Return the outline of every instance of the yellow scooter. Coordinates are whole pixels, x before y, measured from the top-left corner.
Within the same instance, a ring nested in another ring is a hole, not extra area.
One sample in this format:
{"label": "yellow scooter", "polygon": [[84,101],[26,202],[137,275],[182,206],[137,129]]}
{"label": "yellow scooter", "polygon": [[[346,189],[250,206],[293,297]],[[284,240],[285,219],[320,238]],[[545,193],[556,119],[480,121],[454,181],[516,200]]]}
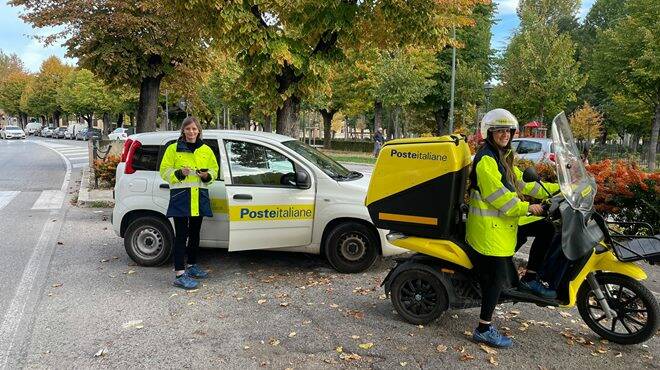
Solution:
{"label": "yellow scooter", "polygon": [[[467,211],[465,204],[465,189],[471,162],[469,149],[464,137],[451,135],[438,138],[404,139],[387,142],[382,148],[372,176],[366,202],[371,218],[377,227],[391,230],[387,240],[395,246],[418,252],[411,257],[399,259],[382,283],[399,315],[412,324],[426,324],[436,319],[447,310],[480,306],[481,293],[470,256],[474,251],[465,241],[464,234]],[[608,222],[593,210],[593,201],[597,186],[584,167],[563,111],[553,120],[552,133],[561,194],[555,196],[546,204],[547,216],[561,228],[561,258],[553,268],[558,299],[547,299],[514,289],[505,290],[501,302],[528,302],[543,306],[577,307],[584,322],[601,337],[616,343],[633,344],[645,341],[654,335],[659,326],[660,308],[652,292],[638,281],[648,278],[646,273],[634,262],[644,260],[652,265],[660,261],[660,238],[654,236],[651,225],[642,225],[651,231],[648,235],[626,235],[613,231],[615,222]],[[524,172],[525,182],[538,181],[538,176],[532,168]]]}

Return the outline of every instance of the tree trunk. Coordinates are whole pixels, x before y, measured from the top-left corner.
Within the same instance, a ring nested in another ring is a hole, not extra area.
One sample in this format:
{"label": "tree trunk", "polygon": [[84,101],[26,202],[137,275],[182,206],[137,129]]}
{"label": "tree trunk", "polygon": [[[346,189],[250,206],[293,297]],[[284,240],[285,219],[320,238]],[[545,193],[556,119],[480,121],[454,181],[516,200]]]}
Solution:
{"label": "tree trunk", "polygon": [[105,112],[107,113],[103,113],[103,119],[102,117],[103,125],[102,132],[105,133],[109,133],[110,129],[110,117],[109,113]]}
{"label": "tree trunk", "polygon": [[118,116],[116,126],[117,128],[122,127],[123,127],[124,118],[124,114],[122,111]]}
{"label": "tree trunk", "polygon": [[264,131],[269,133],[272,132],[272,119],[271,115],[266,115],[264,118]]}
{"label": "tree trunk", "polygon": [[656,163],[655,162],[657,150],[658,141],[658,137],[660,130],[660,103],[656,103],[655,107],[655,111],[654,120],[651,133],[651,138],[649,148],[649,159],[648,168],[650,171],[654,171],[656,167]]}
{"label": "tree trunk", "polygon": [[141,81],[140,88],[140,93],[138,105],[137,122],[136,133],[148,132],[152,132],[156,130],[157,107],[157,103],[162,76],[155,77],[146,77]]}
{"label": "tree trunk", "polygon": [[381,101],[375,101],[374,106],[374,134],[377,132],[379,128],[382,128],[382,112],[383,108],[382,103]]}
{"label": "tree trunk", "polygon": [[638,150],[639,139],[639,135],[637,134],[633,134],[631,135],[631,139],[630,146],[632,151],[635,152]]}
{"label": "tree trunk", "polygon": [[440,136],[449,134],[449,128],[447,122],[447,111],[444,109],[439,109],[433,112],[436,123],[436,125],[437,135]]}
{"label": "tree trunk", "polygon": [[276,114],[276,133],[289,136],[294,138],[298,138],[299,130],[298,123],[300,108],[300,98],[294,95],[286,99],[283,106],[278,108]]}
{"label": "tree trunk", "polygon": [[87,121],[88,128],[90,131],[93,127],[93,114],[91,114],[82,117]]}
{"label": "tree trunk", "polygon": [[60,122],[59,123],[60,119],[61,113],[62,112],[57,111],[53,112],[53,122],[55,126],[59,126]]}
{"label": "tree trunk", "polygon": [[332,120],[337,110],[320,109],[319,111],[323,118],[324,141],[323,145],[325,149],[331,149],[331,130]]}
{"label": "tree trunk", "polygon": [[397,105],[394,110],[394,125],[395,137],[396,139],[401,138],[401,129],[399,119],[399,108]]}

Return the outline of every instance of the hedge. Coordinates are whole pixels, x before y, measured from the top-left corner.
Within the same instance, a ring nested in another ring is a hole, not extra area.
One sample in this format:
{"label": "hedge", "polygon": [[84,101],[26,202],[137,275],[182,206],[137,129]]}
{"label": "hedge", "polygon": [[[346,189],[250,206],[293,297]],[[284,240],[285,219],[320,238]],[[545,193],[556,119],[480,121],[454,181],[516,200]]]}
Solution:
{"label": "hedge", "polygon": [[[336,150],[344,151],[363,152],[369,153],[373,152],[374,148],[374,144],[373,140],[343,140],[335,139],[331,141],[331,149]],[[322,143],[322,141],[319,142]]]}

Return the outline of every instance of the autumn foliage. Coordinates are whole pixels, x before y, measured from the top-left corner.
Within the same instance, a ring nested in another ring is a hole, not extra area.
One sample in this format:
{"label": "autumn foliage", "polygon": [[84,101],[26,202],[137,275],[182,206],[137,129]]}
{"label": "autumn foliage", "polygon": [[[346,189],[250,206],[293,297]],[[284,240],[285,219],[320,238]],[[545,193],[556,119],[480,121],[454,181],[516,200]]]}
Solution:
{"label": "autumn foliage", "polygon": [[105,186],[114,187],[115,183],[115,175],[117,166],[120,161],[120,157],[116,155],[110,155],[104,160],[98,159],[94,160],[93,164],[94,176],[98,179],[101,186]]}

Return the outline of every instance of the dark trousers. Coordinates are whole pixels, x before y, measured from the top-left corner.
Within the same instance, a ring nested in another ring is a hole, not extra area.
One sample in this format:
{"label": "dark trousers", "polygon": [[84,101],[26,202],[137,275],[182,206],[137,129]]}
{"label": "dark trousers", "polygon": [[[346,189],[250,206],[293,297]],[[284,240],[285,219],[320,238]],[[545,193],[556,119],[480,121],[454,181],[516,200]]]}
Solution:
{"label": "dark trousers", "polygon": [[519,227],[517,237],[517,250],[526,242],[528,237],[534,237],[531,247],[528,260],[527,269],[533,271],[538,272],[542,269],[544,262],[549,255],[553,253],[557,245],[553,240],[556,231],[554,226],[550,221],[543,219]]}
{"label": "dark trousers", "polygon": [[185,270],[185,262],[192,265],[196,263],[199,247],[201,226],[203,218],[201,215],[196,217],[173,217],[175,229],[175,238],[173,258],[175,271]]}

